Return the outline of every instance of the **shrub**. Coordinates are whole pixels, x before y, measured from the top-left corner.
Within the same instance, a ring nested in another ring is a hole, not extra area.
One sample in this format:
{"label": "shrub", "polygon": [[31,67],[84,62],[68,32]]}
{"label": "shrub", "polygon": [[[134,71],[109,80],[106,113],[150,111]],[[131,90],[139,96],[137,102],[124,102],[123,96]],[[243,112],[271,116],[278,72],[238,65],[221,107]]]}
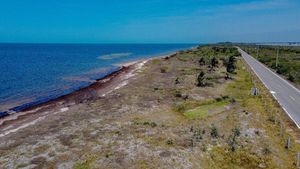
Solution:
{"label": "shrub", "polygon": [[239,137],[241,133],[240,134],[240,129],[238,127],[234,127],[236,128],[232,129],[232,133],[229,137],[227,143],[228,141],[228,145],[231,151],[234,152],[236,150],[237,146],[236,136],[237,137]]}
{"label": "shrub", "polygon": [[186,109],[186,108],[184,104],[179,104],[175,106],[174,109],[177,113],[178,112],[183,113]]}
{"label": "shrub", "polygon": [[270,115],[267,120],[273,123],[275,123],[276,119],[275,121],[275,116],[274,115]]}
{"label": "shrub", "polygon": [[293,76],[290,72],[289,74],[288,76],[288,80],[290,80],[292,82],[296,81],[295,80],[294,74]]}
{"label": "shrub", "polygon": [[151,121],[150,126],[154,128],[155,127],[158,125],[154,122],[152,122]]}
{"label": "shrub", "polygon": [[150,125],[150,122],[146,121],[142,124],[145,125]]}
{"label": "shrub", "polygon": [[235,137],[236,136],[230,135],[228,139],[228,144],[229,148],[233,153],[235,151],[237,147],[237,143]]}
{"label": "shrub", "polygon": [[223,100],[229,99],[229,96],[227,95],[223,96],[221,96]]}
{"label": "shrub", "polygon": [[167,71],[167,67],[161,67],[160,70],[161,73],[166,73]]}
{"label": "shrub", "polygon": [[218,63],[219,63],[217,59],[218,58],[213,57],[211,60],[211,66],[213,67],[217,67]]}
{"label": "shrub", "polygon": [[267,147],[265,147],[262,151],[262,152],[264,155],[268,155],[271,154],[271,150]]}
{"label": "shrub", "polygon": [[166,142],[167,145],[173,145],[173,141],[170,139],[169,138]]}
{"label": "shrub", "polygon": [[180,91],[176,90],[175,93],[175,97],[182,97],[182,95]]}
{"label": "shrub", "polygon": [[178,76],[175,80],[175,84],[180,84]]}
{"label": "shrub", "polygon": [[203,137],[202,136],[202,130],[201,129],[197,129],[197,131],[196,129],[193,135],[193,136],[196,140],[197,141],[199,142]]}
{"label": "shrub", "polygon": [[205,65],[205,60],[202,56],[199,61],[200,66]]}
{"label": "shrub", "polygon": [[210,133],[213,138],[218,138],[219,136],[218,130],[214,125],[214,123],[211,128],[211,133]]}
{"label": "shrub", "polygon": [[223,99],[220,97],[218,97],[214,99],[218,102],[221,102]]}
{"label": "shrub", "polygon": [[202,71],[201,71],[197,78],[197,83],[198,81],[197,86],[205,86],[205,81],[204,83],[205,79],[205,73]]}
{"label": "shrub", "polygon": [[240,129],[237,127],[235,127],[232,131],[234,136],[238,137],[239,135],[240,137],[241,132],[240,134]]}
{"label": "shrub", "polygon": [[226,72],[225,80],[231,79],[231,78],[228,72]]}
{"label": "shrub", "polygon": [[152,127],[156,127],[158,125],[154,122],[150,122],[146,121],[142,123],[144,124],[143,125],[151,126]]}
{"label": "shrub", "polygon": [[207,150],[207,146],[208,145],[204,144],[201,146],[201,150],[204,152],[208,151]]}
{"label": "shrub", "polygon": [[235,71],[236,67],[235,63],[236,61],[235,56],[230,56],[227,63],[226,64],[226,71],[229,73],[233,73]]}
{"label": "shrub", "polygon": [[235,103],[236,102],[235,98],[231,98],[229,101],[231,102],[229,103]]}

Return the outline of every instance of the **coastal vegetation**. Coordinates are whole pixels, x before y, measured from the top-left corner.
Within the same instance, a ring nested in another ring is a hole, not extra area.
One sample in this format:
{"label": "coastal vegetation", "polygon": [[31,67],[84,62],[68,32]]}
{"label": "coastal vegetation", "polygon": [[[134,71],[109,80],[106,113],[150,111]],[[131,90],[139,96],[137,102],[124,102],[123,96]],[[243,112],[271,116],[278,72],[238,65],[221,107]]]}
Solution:
{"label": "coastal vegetation", "polygon": [[[141,68],[136,71],[134,78],[128,79],[128,84],[111,92],[104,97],[100,97],[76,105],[68,111],[49,117],[46,122],[39,123],[33,128],[26,128],[20,133],[9,136],[9,141],[0,139],[0,166],[11,166],[47,168],[56,167],[81,169],[98,168],[175,168],[224,168],[252,168],[296,168],[296,153],[300,151],[298,143],[299,134],[297,129],[291,122],[285,113],[243,61],[237,49],[230,45],[207,45],[180,52],[164,58],[157,58],[149,61]],[[256,96],[251,95],[251,89],[254,85],[259,88],[260,94]],[[287,138],[292,143],[290,147],[286,148]]]}

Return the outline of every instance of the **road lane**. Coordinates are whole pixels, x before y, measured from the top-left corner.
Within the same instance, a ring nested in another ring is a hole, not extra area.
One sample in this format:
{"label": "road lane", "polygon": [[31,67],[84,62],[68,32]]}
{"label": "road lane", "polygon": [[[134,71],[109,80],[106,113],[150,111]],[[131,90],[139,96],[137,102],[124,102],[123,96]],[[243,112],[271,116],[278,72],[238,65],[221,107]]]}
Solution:
{"label": "road lane", "polygon": [[250,66],[259,78],[263,83],[269,90],[270,92],[275,98],[279,103],[281,106],[298,127],[299,129],[300,127],[300,93],[299,89],[296,88],[287,81],[272,71],[264,65],[255,59],[244,51],[239,48],[238,49],[242,56],[245,60]]}

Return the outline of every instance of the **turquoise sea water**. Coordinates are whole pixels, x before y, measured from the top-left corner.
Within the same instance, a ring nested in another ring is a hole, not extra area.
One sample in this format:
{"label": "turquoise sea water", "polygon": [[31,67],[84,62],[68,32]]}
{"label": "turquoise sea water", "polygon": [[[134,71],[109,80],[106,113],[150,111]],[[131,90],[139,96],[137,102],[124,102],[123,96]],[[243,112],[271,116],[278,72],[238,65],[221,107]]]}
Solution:
{"label": "turquoise sea water", "polygon": [[0,46],[0,114],[8,110],[19,111],[28,106],[49,100],[71,92],[87,85],[91,84],[93,80],[100,78],[120,68],[113,65],[115,64],[140,59],[167,54],[178,50],[190,48],[197,45],[193,44],[8,44],[2,43]]}

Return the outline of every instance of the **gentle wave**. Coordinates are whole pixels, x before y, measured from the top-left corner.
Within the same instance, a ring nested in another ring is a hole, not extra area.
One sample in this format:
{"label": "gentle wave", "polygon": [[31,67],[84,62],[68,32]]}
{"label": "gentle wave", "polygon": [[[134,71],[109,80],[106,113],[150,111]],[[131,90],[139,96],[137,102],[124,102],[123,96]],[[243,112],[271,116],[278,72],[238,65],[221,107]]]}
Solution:
{"label": "gentle wave", "polygon": [[111,54],[103,55],[98,57],[98,59],[108,60],[111,59],[116,59],[122,57],[126,57],[131,55],[134,53],[113,53]]}

